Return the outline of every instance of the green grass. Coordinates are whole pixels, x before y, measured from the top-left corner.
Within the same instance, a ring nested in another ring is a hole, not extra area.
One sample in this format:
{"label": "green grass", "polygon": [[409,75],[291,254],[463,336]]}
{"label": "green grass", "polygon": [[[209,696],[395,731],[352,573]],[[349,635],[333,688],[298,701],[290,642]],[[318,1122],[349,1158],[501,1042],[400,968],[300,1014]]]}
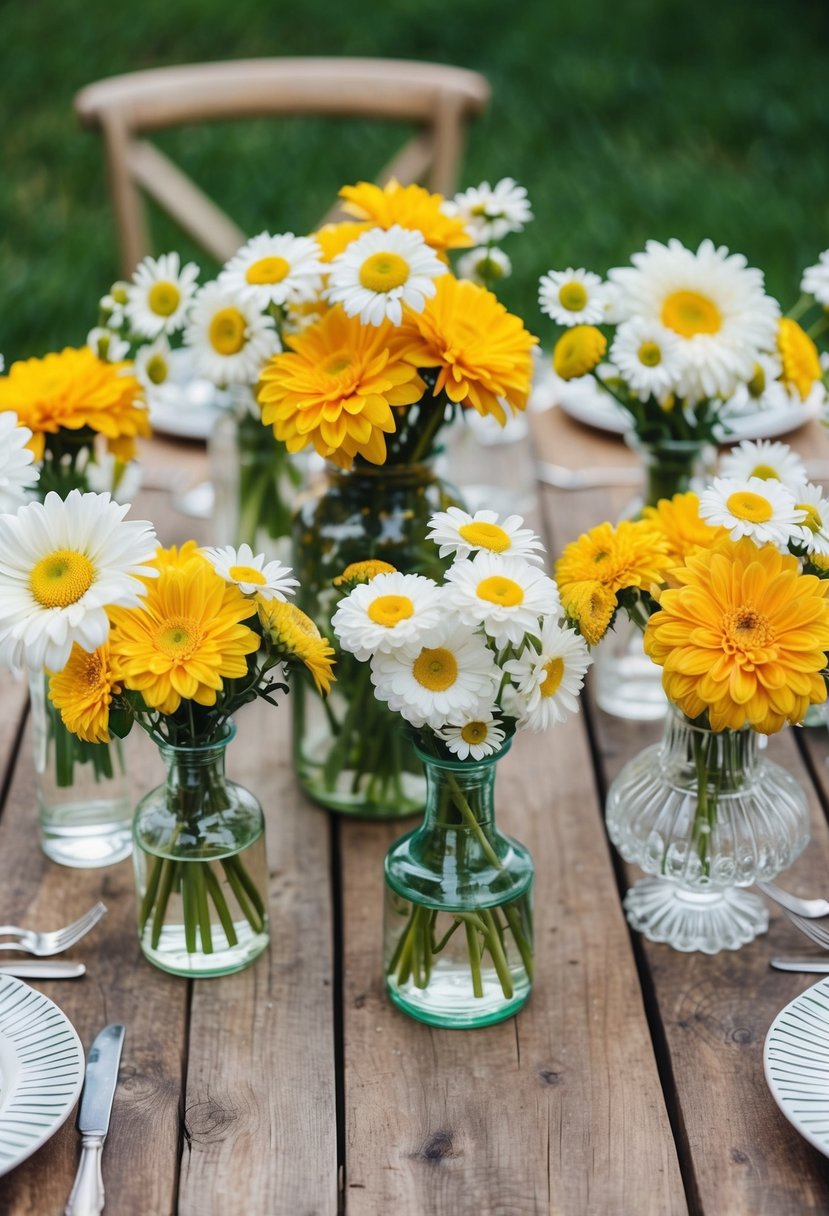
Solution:
{"label": "green grass", "polygon": [[[585,265],[601,272],[627,259],[648,238],[678,237],[693,246],[706,236],[741,252],[766,271],[769,289],[788,305],[797,295],[800,273],[829,243],[829,82],[825,59],[829,14],[825,0],[790,0],[786,6],[731,0],[626,0],[529,0],[509,6],[494,0],[358,0],[348,5],[326,0],[233,0],[146,0],[123,6],[100,0],[6,1],[0,55],[0,112],[5,116],[0,194],[0,347],[7,361],[82,340],[95,319],[96,303],[117,272],[117,251],[98,136],[78,128],[71,98],[85,83],[104,76],[161,64],[277,54],[373,55],[452,62],[482,71],[495,93],[489,112],[471,129],[462,184],[513,175],[528,188],[537,219],[505,245],[516,270],[503,296],[543,338],[549,332],[536,307],[536,280],[547,268]],[[325,212],[339,185],[372,174],[396,143],[396,134],[362,125],[302,120],[281,127],[271,123],[219,124],[165,134],[160,142],[248,231],[307,230]],[[187,245],[171,226],[154,223],[155,251]]]}

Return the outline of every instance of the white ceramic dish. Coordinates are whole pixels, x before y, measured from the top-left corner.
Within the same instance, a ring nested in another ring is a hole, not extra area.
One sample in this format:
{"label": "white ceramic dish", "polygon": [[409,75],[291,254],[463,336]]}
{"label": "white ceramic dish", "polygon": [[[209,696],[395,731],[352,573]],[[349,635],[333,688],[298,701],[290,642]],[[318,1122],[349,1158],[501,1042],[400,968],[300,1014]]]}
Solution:
{"label": "white ceramic dish", "polygon": [[53,1135],[72,1111],[81,1089],[84,1075],[84,1052],[74,1028],[65,1015],[51,1000],[15,977],[0,976],[0,1176],[26,1159]]}
{"label": "white ceramic dish", "polygon": [[764,1066],[766,1079],[772,1094],[782,1112],[800,1134],[825,1155],[829,1157],[829,978],[824,978],[791,1001],[774,1019],[766,1037],[764,1048]]}

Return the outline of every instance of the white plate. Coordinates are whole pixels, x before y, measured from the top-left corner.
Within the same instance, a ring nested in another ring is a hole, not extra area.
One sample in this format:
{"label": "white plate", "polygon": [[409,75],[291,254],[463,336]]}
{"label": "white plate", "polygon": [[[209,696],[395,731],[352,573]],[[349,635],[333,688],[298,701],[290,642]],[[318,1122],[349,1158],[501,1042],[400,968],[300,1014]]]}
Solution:
{"label": "white plate", "polygon": [[825,1155],[829,1157],[829,978],[824,978],[794,999],[777,1015],[768,1032],[764,1047],[764,1066],[766,1079],[772,1094],[783,1114],[805,1138]]}
{"label": "white plate", "polygon": [[0,1175],[6,1173],[28,1157],[60,1128],[74,1107],[83,1083],[84,1057],[82,1045],[71,1023],[53,1002],[18,979],[0,975]]}
{"label": "white plate", "polygon": [[151,424],[156,432],[184,438],[206,440],[211,432],[216,420],[230,401],[229,393],[219,389],[210,381],[195,372],[192,352],[185,347],[170,351],[169,358],[170,375],[168,380],[149,395],[149,411]]}

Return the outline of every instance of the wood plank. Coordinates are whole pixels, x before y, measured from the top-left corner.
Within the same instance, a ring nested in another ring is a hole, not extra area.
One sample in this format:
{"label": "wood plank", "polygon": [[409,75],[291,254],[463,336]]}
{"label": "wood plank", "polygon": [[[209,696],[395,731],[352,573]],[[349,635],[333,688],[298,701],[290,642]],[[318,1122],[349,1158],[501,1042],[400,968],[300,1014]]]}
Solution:
{"label": "wood plank", "polygon": [[[10,782],[14,760],[19,742],[23,719],[27,706],[28,693],[25,679],[0,667],[0,798]],[[0,803],[0,814],[2,811],[2,803]]]}

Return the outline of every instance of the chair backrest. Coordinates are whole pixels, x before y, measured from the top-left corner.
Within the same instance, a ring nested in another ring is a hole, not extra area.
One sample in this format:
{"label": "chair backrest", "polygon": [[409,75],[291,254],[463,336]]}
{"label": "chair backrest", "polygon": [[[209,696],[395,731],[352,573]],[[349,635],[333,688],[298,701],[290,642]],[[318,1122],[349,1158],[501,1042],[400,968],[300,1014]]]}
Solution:
{"label": "chair backrest", "polygon": [[381,184],[393,177],[405,184],[420,182],[445,195],[453,192],[468,119],[482,111],[491,96],[487,80],[478,73],[453,66],[400,60],[290,57],[231,61],[160,68],[116,76],[88,85],[74,97],[75,110],[84,124],[100,130],[104,138],[124,276],[129,276],[149,247],[142,191],[157,202],[199,246],[220,261],[226,261],[247,237],[205,193],[152,143],[142,138],[142,133],[197,121],[281,115],[321,115],[377,118],[417,124],[418,131],[377,177]]}

